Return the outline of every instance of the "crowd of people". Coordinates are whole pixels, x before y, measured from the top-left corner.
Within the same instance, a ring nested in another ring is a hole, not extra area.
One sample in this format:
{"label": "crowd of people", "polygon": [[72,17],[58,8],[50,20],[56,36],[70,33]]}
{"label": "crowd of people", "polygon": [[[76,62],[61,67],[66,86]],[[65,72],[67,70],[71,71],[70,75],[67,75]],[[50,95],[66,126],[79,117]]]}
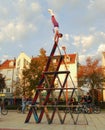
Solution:
{"label": "crowd of people", "polygon": [[87,108],[88,106],[90,113],[92,110],[91,109],[92,101],[92,97],[89,92],[87,94],[82,96],[80,103],[82,103],[82,105],[86,105]]}
{"label": "crowd of people", "polygon": [[92,103],[92,97],[89,92],[88,94],[87,92],[87,95],[83,95],[80,102],[84,104],[88,105]]}

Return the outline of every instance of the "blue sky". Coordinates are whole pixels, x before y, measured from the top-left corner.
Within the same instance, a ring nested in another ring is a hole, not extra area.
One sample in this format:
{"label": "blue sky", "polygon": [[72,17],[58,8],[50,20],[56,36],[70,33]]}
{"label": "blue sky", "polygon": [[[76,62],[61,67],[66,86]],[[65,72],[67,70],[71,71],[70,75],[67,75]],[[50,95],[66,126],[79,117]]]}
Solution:
{"label": "blue sky", "polygon": [[105,9],[104,4],[105,6],[105,0],[0,0],[0,61],[2,62],[7,59],[13,59],[13,58],[18,56],[21,52],[25,52],[28,56],[35,56],[39,55],[39,50],[43,47],[46,51],[48,56],[49,55],[53,45],[53,27],[51,22],[50,15],[48,12],[48,8],[51,8],[54,12],[59,23],[60,27],[60,32],[62,32],[64,36],[63,37],[60,41],[59,43],[60,49],[62,46],[66,46],[66,49],[67,53],[78,53],[79,57],[79,62],[82,63],[85,61],[86,57],[90,56],[94,58],[101,59],[102,53],[105,49]]}

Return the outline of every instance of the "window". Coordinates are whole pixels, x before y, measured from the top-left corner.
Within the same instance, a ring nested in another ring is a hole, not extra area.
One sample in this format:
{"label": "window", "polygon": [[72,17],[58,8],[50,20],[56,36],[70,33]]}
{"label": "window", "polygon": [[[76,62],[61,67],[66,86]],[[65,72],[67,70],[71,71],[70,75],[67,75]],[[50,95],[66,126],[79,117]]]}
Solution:
{"label": "window", "polygon": [[69,55],[65,56],[65,60],[64,58],[65,62],[70,62],[70,57],[68,56]]}
{"label": "window", "polygon": [[24,67],[26,67],[30,64],[29,63],[25,58],[24,60]]}
{"label": "window", "polygon": [[67,63],[68,62],[70,62],[70,57],[68,55],[66,58]]}
{"label": "window", "polygon": [[20,64],[20,59],[17,63],[17,66],[21,65]]}
{"label": "window", "polygon": [[14,65],[14,61],[11,61],[9,64],[10,67],[13,67]]}
{"label": "window", "polygon": [[53,59],[53,63],[56,63],[56,59]]}
{"label": "window", "polygon": [[6,76],[7,78],[11,78],[12,72],[12,70],[7,70],[7,75]]}
{"label": "window", "polygon": [[6,92],[9,93],[10,92],[10,88],[6,88]]}

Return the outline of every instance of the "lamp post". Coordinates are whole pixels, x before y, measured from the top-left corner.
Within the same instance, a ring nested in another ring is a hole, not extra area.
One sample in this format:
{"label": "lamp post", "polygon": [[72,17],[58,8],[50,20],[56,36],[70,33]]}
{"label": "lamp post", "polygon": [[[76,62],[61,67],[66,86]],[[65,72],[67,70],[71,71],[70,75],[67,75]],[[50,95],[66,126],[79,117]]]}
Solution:
{"label": "lamp post", "polygon": [[12,78],[12,89],[11,93],[13,94],[13,87],[14,75],[14,69],[16,60],[15,57],[13,61],[13,65]]}
{"label": "lamp post", "polygon": [[[68,70],[67,65],[67,60],[66,47],[64,46],[62,46],[62,50],[64,51],[65,57],[65,66],[66,70]],[[68,104],[68,82],[66,80],[66,104]]]}

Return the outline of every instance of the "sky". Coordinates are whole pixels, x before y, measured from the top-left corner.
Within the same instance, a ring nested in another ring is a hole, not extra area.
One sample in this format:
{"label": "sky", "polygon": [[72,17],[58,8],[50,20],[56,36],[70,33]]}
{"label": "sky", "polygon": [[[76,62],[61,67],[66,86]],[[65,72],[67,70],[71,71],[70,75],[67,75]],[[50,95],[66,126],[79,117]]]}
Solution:
{"label": "sky", "polygon": [[51,22],[51,17],[48,11],[49,8],[53,10],[55,14],[56,18],[59,23],[59,29],[62,34],[63,34],[63,38],[59,40],[59,46],[61,50],[62,54],[62,46],[66,46],[66,52],[67,54],[78,53],[79,59],[79,61],[81,64],[85,62],[87,57],[91,57],[94,59],[99,59],[101,60],[103,50],[104,52],[105,50],[105,0],[0,0],[0,61],[1,63],[6,60],[9,59],[17,58],[21,52],[25,53],[29,56],[38,56],[39,54],[40,49],[43,48],[46,50],[46,54],[49,55],[51,51],[53,44],[53,39],[54,35],[53,30],[53,26]]}

